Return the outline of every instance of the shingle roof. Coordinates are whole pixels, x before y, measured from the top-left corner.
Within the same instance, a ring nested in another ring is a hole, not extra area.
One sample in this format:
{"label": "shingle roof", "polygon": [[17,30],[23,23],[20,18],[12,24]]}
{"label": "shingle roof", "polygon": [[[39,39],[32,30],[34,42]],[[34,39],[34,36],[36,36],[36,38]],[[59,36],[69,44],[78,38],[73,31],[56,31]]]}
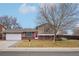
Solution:
{"label": "shingle roof", "polygon": [[37,30],[36,29],[28,28],[26,29],[8,29],[3,32],[4,33],[17,33],[28,32],[36,32]]}
{"label": "shingle roof", "polygon": [[52,25],[49,23],[46,23],[42,24],[38,26],[36,26],[36,30],[37,29],[40,27],[47,25]]}
{"label": "shingle roof", "polygon": [[49,23],[46,23],[36,26],[36,29],[43,26],[47,25]]}

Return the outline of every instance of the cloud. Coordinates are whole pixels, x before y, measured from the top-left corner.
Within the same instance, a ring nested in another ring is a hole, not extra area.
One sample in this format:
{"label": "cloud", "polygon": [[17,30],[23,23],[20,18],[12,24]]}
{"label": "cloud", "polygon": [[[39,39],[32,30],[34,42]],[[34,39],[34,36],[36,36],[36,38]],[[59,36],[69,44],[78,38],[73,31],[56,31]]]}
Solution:
{"label": "cloud", "polygon": [[19,9],[19,12],[23,14],[32,13],[36,12],[37,11],[35,6],[24,4],[22,4]]}

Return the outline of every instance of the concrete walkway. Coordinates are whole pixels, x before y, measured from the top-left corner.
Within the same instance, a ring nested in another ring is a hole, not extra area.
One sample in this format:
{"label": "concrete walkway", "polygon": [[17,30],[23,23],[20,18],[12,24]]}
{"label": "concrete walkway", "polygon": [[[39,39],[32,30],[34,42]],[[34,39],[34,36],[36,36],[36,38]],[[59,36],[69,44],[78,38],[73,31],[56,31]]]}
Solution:
{"label": "concrete walkway", "polygon": [[18,41],[2,41],[2,43],[0,45],[0,49],[7,48],[12,45],[16,43]]}

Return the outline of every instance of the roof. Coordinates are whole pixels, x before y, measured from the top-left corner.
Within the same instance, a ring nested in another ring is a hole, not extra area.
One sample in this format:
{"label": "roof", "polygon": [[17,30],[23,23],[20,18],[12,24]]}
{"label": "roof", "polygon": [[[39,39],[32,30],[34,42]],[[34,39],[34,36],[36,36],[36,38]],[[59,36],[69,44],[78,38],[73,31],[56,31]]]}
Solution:
{"label": "roof", "polygon": [[[38,34],[38,36],[53,36],[55,34]],[[63,34],[63,36],[79,36],[79,35],[73,35],[67,34]],[[61,34],[56,34],[59,35]]]}
{"label": "roof", "polygon": [[28,28],[26,29],[8,29],[3,32],[4,33],[17,33],[28,32],[37,32],[37,30],[35,29]]}
{"label": "roof", "polygon": [[0,26],[1,26],[6,29],[6,26],[2,25],[1,23]]}
{"label": "roof", "polygon": [[41,27],[48,24],[49,23],[46,23],[39,25],[35,28],[38,29],[36,28]]}
{"label": "roof", "polygon": [[39,25],[35,28],[38,29],[40,27],[48,25],[52,25],[49,23],[46,23]]}

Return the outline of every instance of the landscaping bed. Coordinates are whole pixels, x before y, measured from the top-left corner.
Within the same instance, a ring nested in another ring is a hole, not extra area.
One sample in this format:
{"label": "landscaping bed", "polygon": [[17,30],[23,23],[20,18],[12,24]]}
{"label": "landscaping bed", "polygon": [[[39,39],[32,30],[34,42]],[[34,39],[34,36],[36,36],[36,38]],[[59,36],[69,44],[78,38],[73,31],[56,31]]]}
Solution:
{"label": "landscaping bed", "polygon": [[11,46],[14,47],[22,48],[31,47],[72,47],[70,48],[75,47],[79,47],[79,40],[68,40],[60,41],[56,41],[54,44],[53,40],[31,40],[29,43],[29,40],[23,40],[19,41],[15,44]]}

